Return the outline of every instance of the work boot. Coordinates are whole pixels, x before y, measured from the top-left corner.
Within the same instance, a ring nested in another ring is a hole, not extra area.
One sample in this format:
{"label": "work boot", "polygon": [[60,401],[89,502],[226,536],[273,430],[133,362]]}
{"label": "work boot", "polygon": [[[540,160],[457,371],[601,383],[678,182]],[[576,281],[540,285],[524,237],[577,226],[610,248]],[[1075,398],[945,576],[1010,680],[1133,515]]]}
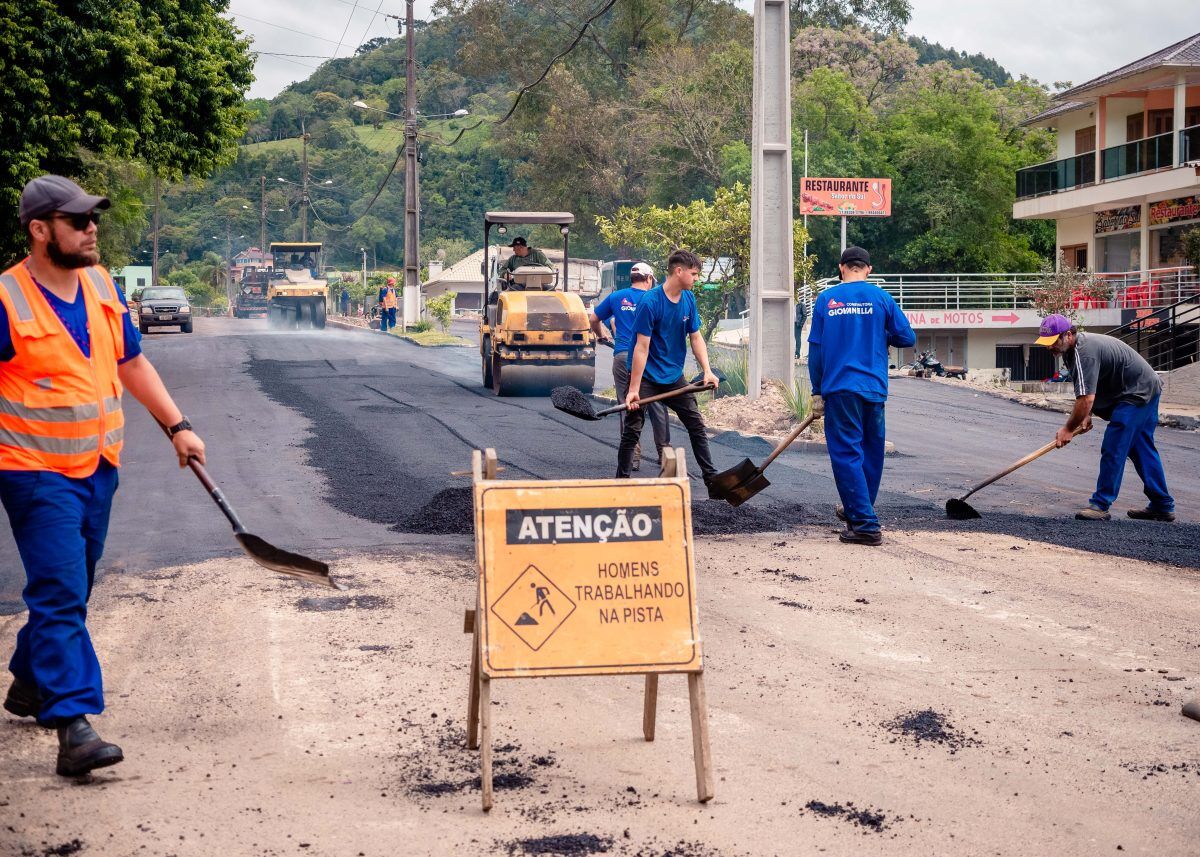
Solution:
{"label": "work boot", "polygon": [[839,521],[848,522],[848,520],[843,505],[839,504],[835,506],[835,515]]}
{"label": "work boot", "polygon": [[123,761],[123,753],[120,747],[102,740],[84,716],[79,716],[66,724],[58,726],[59,748],[56,772],[62,776],[80,776],[98,768],[110,766]]}
{"label": "work boot", "polygon": [[1078,520],[1107,521],[1111,519],[1111,515],[1108,511],[1089,505],[1088,507],[1076,513],[1075,518]]}
{"label": "work boot", "polygon": [[839,534],[839,540],[844,543],[851,544],[856,544],[868,546],[880,546],[883,540],[880,532],[866,532],[854,530],[849,527]]}
{"label": "work boot", "polygon": [[1152,507],[1148,506],[1143,509],[1132,509],[1127,511],[1128,518],[1138,520],[1142,520],[1166,522],[1174,522],[1176,519],[1174,512],[1170,512],[1157,510]]}
{"label": "work boot", "polygon": [[36,687],[19,679],[14,677],[3,704],[3,708],[18,717],[35,717],[40,709],[41,697]]}

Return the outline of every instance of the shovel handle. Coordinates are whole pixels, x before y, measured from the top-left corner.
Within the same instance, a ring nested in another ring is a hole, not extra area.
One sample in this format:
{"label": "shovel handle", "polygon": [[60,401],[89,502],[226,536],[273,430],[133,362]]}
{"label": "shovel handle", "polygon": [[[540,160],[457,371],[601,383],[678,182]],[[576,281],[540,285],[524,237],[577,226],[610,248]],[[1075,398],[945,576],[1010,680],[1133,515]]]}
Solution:
{"label": "shovel handle", "polygon": [[[1046,454],[1056,448],[1057,441],[1052,441],[1022,458],[1003,470],[975,486],[959,499],[964,500],[983,488],[986,487]],[[1072,436],[1077,436],[1083,432],[1083,426],[1079,426],[1073,431]]]}
{"label": "shovel handle", "polygon": [[[228,501],[220,488],[211,477],[206,469],[194,455],[188,458],[188,465],[202,485],[230,523],[235,533],[240,535],[246,531],[239,517]],[[169,429],[159,421],[159,425],[169,439],[171,437]]]}
{"label": "shovel handle", "polygon": [[[698,384],[692,384],[639,400],[639,406],[648,404],[687,393],[701,392],[712,388],[708,385]],[[621,404],[597,412],[595,417],[601,417],[629,409],[627,404]]]}
{"label": "shovel handle", "polygon": [[816,418],[815,414],[810,413],[792,432],[779,443],[759,468],[760,472],[764,470],[798,438],[802,432],[810,426]]}

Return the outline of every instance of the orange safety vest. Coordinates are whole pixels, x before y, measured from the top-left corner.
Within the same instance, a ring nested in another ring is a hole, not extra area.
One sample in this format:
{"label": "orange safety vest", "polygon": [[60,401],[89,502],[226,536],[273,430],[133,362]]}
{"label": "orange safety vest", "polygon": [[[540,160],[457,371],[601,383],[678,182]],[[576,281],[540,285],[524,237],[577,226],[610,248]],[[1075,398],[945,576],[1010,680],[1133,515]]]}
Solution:
{"label": "orange safety vest", "polygon": [[0,470],[57,472],[74,479],[93,475],[102,457],[117,467],[125,429],[117,364],[125,352],[123,315],[127,312],[106,269],[98,266],[79,270],[79,287],[84,295],[90,336],[90,359],[83,355],[22,262],[0,274],[0,301],[7,312],[15,356],[9,362],[0,362]]}
{"label": "orange safety vest", "polygon": [[384,308],[390,309],[399,307],[395,288],[390,286],[386,287],[383,303]]}

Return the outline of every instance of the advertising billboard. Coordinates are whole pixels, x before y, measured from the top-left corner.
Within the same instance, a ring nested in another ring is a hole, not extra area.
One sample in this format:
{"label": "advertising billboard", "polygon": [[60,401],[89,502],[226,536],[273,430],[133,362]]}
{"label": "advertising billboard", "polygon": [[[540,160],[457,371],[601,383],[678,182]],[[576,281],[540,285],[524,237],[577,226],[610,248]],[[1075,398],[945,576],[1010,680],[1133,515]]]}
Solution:
{"label": "advertising billboard", "polygon": [[887,217],[891,215],[892,190],[890,178],[831,178],[810,177],[801,179],[800,215]]}

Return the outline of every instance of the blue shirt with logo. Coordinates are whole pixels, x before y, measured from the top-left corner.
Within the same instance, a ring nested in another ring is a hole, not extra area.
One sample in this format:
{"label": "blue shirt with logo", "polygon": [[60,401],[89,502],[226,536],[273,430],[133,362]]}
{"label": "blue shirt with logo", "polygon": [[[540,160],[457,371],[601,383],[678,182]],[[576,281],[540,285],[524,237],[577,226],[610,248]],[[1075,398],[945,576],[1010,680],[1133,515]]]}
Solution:
{"label": "blue shirt with logo", "polygon": [[889,347],[909,347],[915,344],[915,335],[906,317],[891,296],[878,287],[866,281],[842,282],[822,292],[815,301],[809,338],[809,370],[812,393],[826,397],[838,393],[855,393],[870,401],[881,402],[887,400]]}
{"label": "blue shirt with logo", "polygon": [[614,332],[614,353],[629,352],[634,344],[634,320],[639,303],[650,290],[628,287],[611,292],[597,305],[593,311],[599,321],[604,323],[611,319]]}
{"label": "blue shirt with logo", "polygon": [[[643,376],[658,384],[672,384],[682,377],[686,358],[689,335],[700,330],[699,316],[695,297],[691,291],[685,289],[677,302],[670,301],[661,285],[646,292],[638,305],[634,318],[634,333],[648,336],[651,342]],[[633,351],[631,347],[629,362],[631,367]]]}

